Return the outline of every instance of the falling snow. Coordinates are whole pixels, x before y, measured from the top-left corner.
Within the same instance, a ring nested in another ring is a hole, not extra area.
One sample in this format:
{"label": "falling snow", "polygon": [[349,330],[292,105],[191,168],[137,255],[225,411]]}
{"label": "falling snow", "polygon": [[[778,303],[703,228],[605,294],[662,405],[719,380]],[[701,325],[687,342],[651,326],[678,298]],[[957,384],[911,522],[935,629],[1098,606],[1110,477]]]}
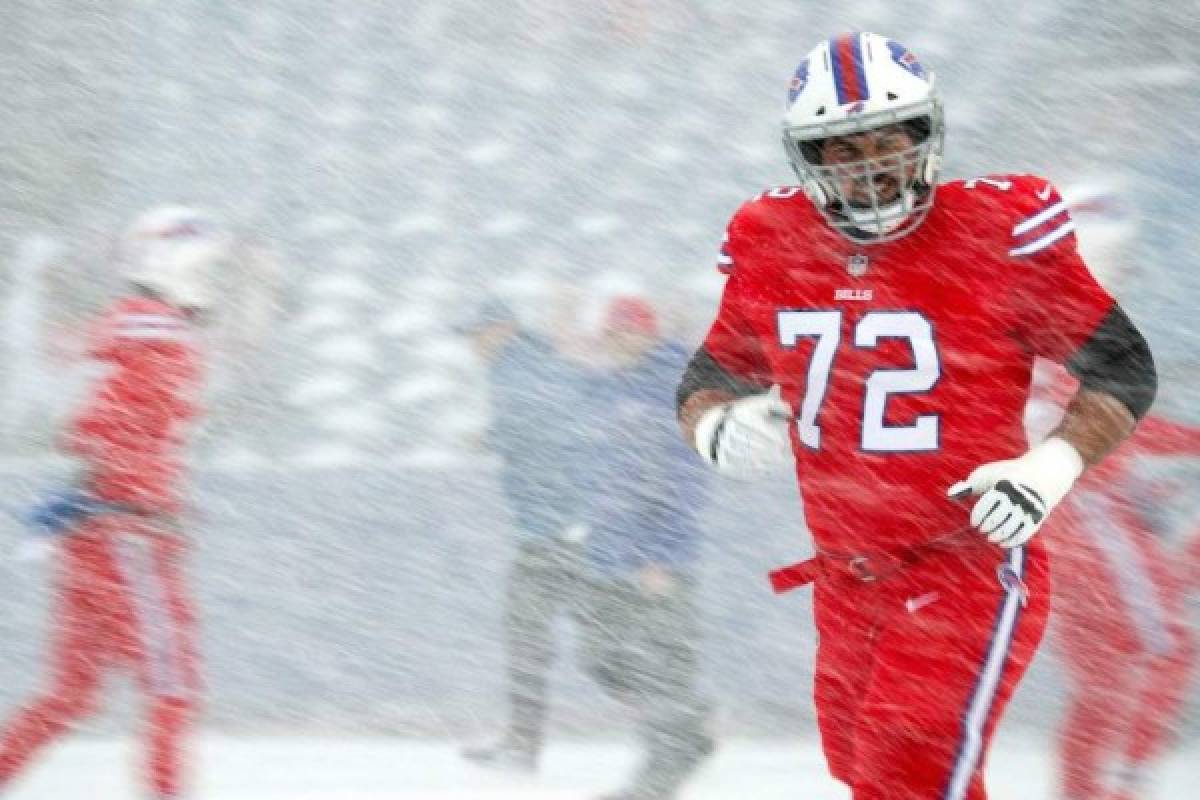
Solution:
{"label": "falling snow", "polygon": [[[1048,176],[1071,205],[1082,255],[1151,342],[1161,381],[1155,412],[1182,425],[1200,425],[1198,340],[1200,80],[1194,5],[1183,0],[855,3],[707,0],[288,1],[8,0],[0,11],[4,114],[0,381],[0,638],[0,725],[47,682],[57,556],[20,523],[39,496],[78,478],[78,464],[56,448],[61,431],[104,371],[81,356],[89,320],[122,292],[122,231],[140,211],[168,202],[206,208],[233,237],[205,332],[207,412],[190,433],[187,581],[198,608],[203,693],[186,770],[190,798],[278,800],[581,800],[621,787],[638,766],[638,714],[601,689],[587,658],[598,634],[566,612],[552,620],[545,754],[537,774],[494,773],[461,758],[462,749],[493,740],[509,720],[505,629],[509,569],[533,528],[555,515],[565,543],[586,550],[588,533],[565,504],[587,504],[602,457],[663,435],[682,448],[669,405],[658,419],[597,404],[596,381],[621,371],[623,354],[601,343],[617,297],[649,303],[657,333],[686,356],[656,384],[667,397],[715,315],[725,278],[715,267],[729,215],[765,188],[795,182],[778,135],[789,79],[814,43],[844,31],[871,30],[905,43],[936,75],[947,109],[946,179],[1022,171]],[[695,607],[650,632],[697,642],[699,688],[661,713],[702,723],[718,747],[680,798],[848,798],[822,759],[812,695],[816,642],[809,589],[773,597],[766,572],[812,554],[794,478],[786,469],[753,482],[723,480],[691,461],[698,546],[687,584]],[[1111,664],[1071,662],[1069,614],[1057,617],[1002,722],[987,772],[993,799],[1059,798],[1060,745],[1072,741],[1071,676],[1112,674]],[[115,672],[94,713],[36,759],[12,788],[12,798],[146,797],[139,686]],[[1190,800],[1200,777],[1200,676],[1160,716],[1139,706],[1131,682],[1098,685],[1076,725],[1126,740],[1140,714],[1166,725],[1167,753],[1148,769],[1143,793],[1108,800]],[[1174,453],[1137,458],[1114,511],[1091,524],[1092,533],[1129,508],[1144,516],[1173,568],[1197,551],[1197,459]],[[531,380],[506,398],[468,331],[495,302],[554,354],[526,356]],[[1112,654],[1153,640],[1155,607],[1115,569],[1116,594],[1135,610]],[[1170,618],[1185,639],[1200,636],[1200,563],[1193,565]],[[645,497],[655,490],[624,471],[603,485]],[[514,470],[540,487],[532,523],[527,492],[514,502]],[[654,466],[666,446],[633,451]],[[1127,567],[1138,557],[1097,549]]]}

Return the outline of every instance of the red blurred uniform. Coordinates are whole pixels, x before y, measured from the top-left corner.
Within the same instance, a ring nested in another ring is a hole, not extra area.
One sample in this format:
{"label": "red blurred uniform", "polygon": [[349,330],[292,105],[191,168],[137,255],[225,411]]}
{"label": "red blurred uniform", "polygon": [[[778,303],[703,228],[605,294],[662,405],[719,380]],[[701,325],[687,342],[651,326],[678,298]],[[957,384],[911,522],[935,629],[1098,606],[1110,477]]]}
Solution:
{"label": "red blurred uniform", "polygon": [[[1156,534],[1137,480],[1138,461],[1151,456],[1200,456],[1200,428],[1175,423],[1152,415],[1143,419],[1133,435],[1097,466],[1083,476],[1044,531],[1055,562],[1053,637],[1072,685],[1059,737],[1061,796],[1067,800],[1135,798],[1151,764],[1169,746],[1183,710],[1196,665],[1197,641],[1186,614],[1187,566]],[[1070,375],[1057,371],[1038,379],[1030,415],[1058,416],[1076,387]],[[1113,770],[1117,785],[1108,788],[1107,770]]]}
{"label": "red blurred uniform", "polygon": [[0,787],[7,785],[41,747],[95,709],[104,673],[113,667],[133,670],[148,700],[147,723],[150,781],[155,798],[175,798],[179,793],[182,743],[199,692],[193,611],[180,566],[186,547],[176,516],[181,509],[182,450],[187,423],[195,417],[201,366],[188,317],[172,305],[145,296],[119,300],[94,332],[89,353],[109,366],[61,439],[63,448],[77,456],[84,466],[83,486],[108,508],[85,518],[65,535],[61,543],[49,685],[8,723],[0,737]]}
{"label": "red blurred uniform", "polygon": [[1114,304],[1078,257],[1066,210],[1053,186],[1027,175],[939,185],[936,202],[922,226],[902,238],[862,248],[833,232],[799,189],[773,190],[742,207],[731,221],[722,261],[729,275],[718,316],[703,346],[726,374],[753,386],[781,385],[784,399],[798,414],[790,433],[807,521],[826,568],[816,582],[814,601],[819,638],[815,694],[823,745],[833,775],[854,789],[855,800],[937,797],[983,799],[982,764],[995,726],[1042,637],[1050,603],[1046,547],[1037,537],[1027,546],[1002,551],[968,526],[968,506],[947,499],[946,489],[981,463],[1005,459],[1027,450],[1023,413],[1035,355],[1065,362],[1090,338]]}
{"label": "red blurred uniform", "polygon": [[1200,592],[1200,527],[1196,527],[1185,540],[1185,545],[1183,561],[1186,589],[1190,592]]}

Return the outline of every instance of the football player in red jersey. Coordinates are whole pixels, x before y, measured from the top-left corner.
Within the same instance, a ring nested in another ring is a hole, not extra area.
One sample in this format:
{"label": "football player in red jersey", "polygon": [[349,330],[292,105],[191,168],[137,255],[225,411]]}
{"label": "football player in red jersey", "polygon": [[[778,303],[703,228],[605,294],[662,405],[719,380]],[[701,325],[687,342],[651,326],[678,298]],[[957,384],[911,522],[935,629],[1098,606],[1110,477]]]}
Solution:
{"label": "football player in red jersey", "polygon": [[[729,224],[719,266],[728,276],[717,317],[683,377],[678,392],[680,424],[700,454],[724,474],[751,475],[792,456],[818,556],[772,575],[777,591],[816,579],[814,605],[819,641],[814,692],[823,746],[832,774],[852,788],[855,800],[984,799],[982,768],[995,726],[1043,636],[1049,604],[1049,568],[1044,544],[1033,535],[1080,475],[1128,435],[1153,402],[1157,381],[1147,342],[1079,258],[1067,208],[1052,185],[1034,176],[1010,175],[938,184],[944,117],[932,76],[904,45],[864,32],[823,41],[806,58],[793,77],[784,124],[784,145],[802,184],[768,191],[739,208]],[[1061,424],[1046,440],[1030,449],[1022,424],[1034,357],[1038,355],[1065,365],[1082,382]]]}
{"label": "football player in red jersey", "polygon": [[187,425],[197,414],[202,365],[195,328],[196,319],[210,304],[212,269],[225,257],[228,236],[202,213],[176,206],[149,210],[134,223],[123,242],[131,291],[116,301],[91,333],[88,355],[108,366],[61,438],[61,447],[80,463],[80,481],[34,511],[33,520],[45,533],[59,533],[59,563],[49,684],[0,731],[0,790],[7,786],[42,747],[96,709],[105,673],[114,667],[132,670],[147,698],[146,740],[150,795],[155,800],[172,800],[180,796],[185,742],[199,691],[192,605],[181,568],[187,545],[180,527],[182,456]]}
{"label": "football player in red jersey", "polygon": [[[1171,746],[1196,670],[1197,640],[1188,620],[1186,570],[1175,552],[1161,540],[1148,508],[1174,500],[1169,494],[1147,498],[1138,467],[1147,457],[1200,457],[1200,428],[1151,414],[1144,418],[1134,434],[1097,466],[1082,477],[1042,533],[1056,565],[1051,639],[1063,662],[1069,682],[1065,714],[1059,730],[1060,796],[1066,800],[1134,800],[1146,794],[1156,760]],[[1055,423],[1078,382],[1061,370],[1039,361],[1026,420],[1033,438]]]}

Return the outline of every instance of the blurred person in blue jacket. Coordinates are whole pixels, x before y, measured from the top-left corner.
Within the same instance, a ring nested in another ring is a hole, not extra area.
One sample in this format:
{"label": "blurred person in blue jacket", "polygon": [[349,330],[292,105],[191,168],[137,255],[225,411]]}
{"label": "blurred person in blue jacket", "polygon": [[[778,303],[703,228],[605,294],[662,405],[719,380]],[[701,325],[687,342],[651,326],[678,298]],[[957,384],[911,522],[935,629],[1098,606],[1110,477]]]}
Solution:
{"label": "blurred person in blue jacket", "polygon": [[586,670],[605,692],[636,710],[643,757],[626,789],[605,796],[604,800],[663,800],[676,797],[680,787],[715,748],[707,727],[711,705],[699,683],[701,626],[696,605],[696,571],[700,531],[697,516],[704,497],[703,466],[677,435],[669,413],[674,403],[671,378],[689,360],[686,350],[661,338],[654,309],[641,298],[622,296],[612,301],[605,320],[602,351],[612,361],[594,376],[588,393],[589,429],[605,436],[589,448],[585,464],[587,499],[586,579],[579,611],[582,656]]}
{"label": "blurred person in blue jacket", "polygon": [[511,510],[517,548],[507,578],[504,606],[504,627],[509,718],[506,729],[496,742],[463,750],[464,758],[484,766],[525,771],[535,770],[543,745],[547,711],[547,676],[555,658],[554,623],[559,616],[569,613],[579,586],[583,532],[580,481],[571,468],[580,461],[579,416],[571,412],[582,405],[586,368],[564,355],[561,343],[553,343],[524,328],[508,306],[496,299],[487,301],[467,324],[460,327],[486,365],[493,417],[486,438],[487,447],[501,458],[500,485]]}

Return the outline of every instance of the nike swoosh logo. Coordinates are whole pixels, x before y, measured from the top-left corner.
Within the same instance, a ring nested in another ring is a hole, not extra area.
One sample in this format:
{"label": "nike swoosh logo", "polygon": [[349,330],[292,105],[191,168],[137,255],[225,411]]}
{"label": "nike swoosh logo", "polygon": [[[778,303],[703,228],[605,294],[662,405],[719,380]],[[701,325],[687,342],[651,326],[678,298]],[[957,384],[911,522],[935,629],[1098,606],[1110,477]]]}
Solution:
{"label": "nike swoosh logo", "polygon": [[1036,194],[1039,199],[1044,202],[1048,200],[1051,194],[1052,188],[1051,184],[1046,184],[1042,189],[1037,191]]}
{"label": "nike swoosh logo", "polygon": [[914,613],[938,600],[940,596],[939,592],[935,591],[931,591],[922,595],[908,598],[905,602],[905,607],[910,614]]}

